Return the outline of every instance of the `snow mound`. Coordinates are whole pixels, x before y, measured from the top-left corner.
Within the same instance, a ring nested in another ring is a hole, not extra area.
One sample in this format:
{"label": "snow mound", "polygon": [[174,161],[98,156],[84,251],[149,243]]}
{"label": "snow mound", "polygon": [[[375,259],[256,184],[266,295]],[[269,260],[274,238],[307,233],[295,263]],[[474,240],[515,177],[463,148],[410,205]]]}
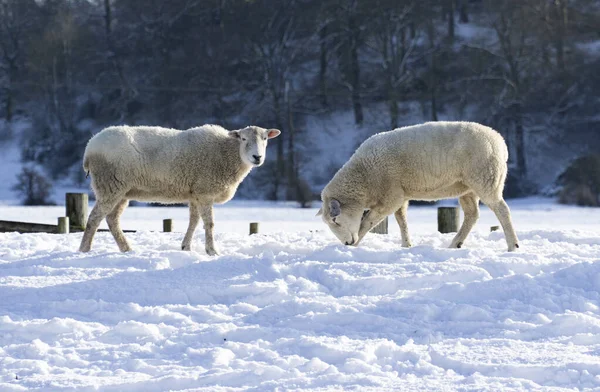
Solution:
{"label": "snow mound", "polygon": [[[136,251],[120,254],[109,233],[98,233],[92,253],[83,254],[75,252],[82,235],[0,233],[0,390],[192,391],[332,390],[550,390],[600,388],[600,231],[556,230],[519,231],[521,250],[508,254],[502,233],[473,232],[464,249],[447,249],[452,234],[414,235],[415,248],[401,249],[397,235],[368,235],[359,248],[340,246],[327,230],[257,234],[219,233],[216,237],[223,255],[211,258],[202,251],[183,252],[178,249],[183,233],[139,232],[128,235]],[[194,242],[202,250],[203,236],[200,232]]]}

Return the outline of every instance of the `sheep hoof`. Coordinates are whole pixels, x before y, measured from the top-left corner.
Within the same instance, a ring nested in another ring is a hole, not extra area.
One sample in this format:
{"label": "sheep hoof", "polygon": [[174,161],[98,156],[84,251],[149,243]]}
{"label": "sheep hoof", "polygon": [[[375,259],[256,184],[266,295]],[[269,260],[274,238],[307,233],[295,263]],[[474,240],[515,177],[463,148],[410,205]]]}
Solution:
{"label": "sheep hoof", "polygon": [[454,243],[454,242],[450,244],[449,248],[456,248],[460,249],[462,247],[463,243],[463,242]]}
{"label": "sheep hoof", "polygon": [[508,251],[511,252],[512,252],[519,248],[519,246],[520,245],[516,244],[513,247],[509,247]]}
{"label": "sheep hoof", "polygon": [[216,256],[220,254],[214,249],[206,249],[206,253],[210,256]]}
{"label": "sheep hoof", "polygon": [[184,251],[191,251],[191,246],[189,245],[182,245],[181,249]]}
{"label": "sheep hoof", "polygon": [[412,244],[409,242],[405,242],[407,243],[403,243],[402,246],[403,247],[408,248],[412,247]]}

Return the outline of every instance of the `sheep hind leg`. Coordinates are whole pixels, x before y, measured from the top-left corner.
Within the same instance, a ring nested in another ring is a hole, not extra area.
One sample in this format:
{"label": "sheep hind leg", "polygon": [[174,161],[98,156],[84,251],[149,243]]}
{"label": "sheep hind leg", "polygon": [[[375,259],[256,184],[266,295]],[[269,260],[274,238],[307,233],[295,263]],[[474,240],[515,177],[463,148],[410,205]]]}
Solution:
{"label": "sheep hind leg", "polygon": [[182,250],[187,251],[191,251],[192,246],[191,245],[193,238],[194,234],[200,219],[200,215],[198,206],[197,202],[190,201],[189,206],[189,222],[188,227],[181,246]]}
{"label": "sheep hind leg", "polygon": [[120,223],[120,217],[128,205],[129,200],[123,199],[117,203],[117,204],[110,213],[106,216],[106,220],[111,233],[113,236],[121,252],[127,252],[132,250],[121,228]]}
{"label": "sheep hind leg", "polygon": [[464,213],[464,220],[458,232],[451,243],[450,248],[461,248],[466,238],[478,220],[479,218],[479,198],[473,193],[469,193],[458,198]]}
{"label": "sheep hind leg", "polygon": [[407,210],[409,203],[407,199],[398,210],[394,214],[395,217],[400,229],[402,243],[402,247],[411,247],[412,245],[410,239],[408,230],[407,217]]}
{"label": "sheep hind leg", "polygon": [[104,200],[97,200],[89,216],[87,224],[80,244],[79,251],[82,252],[86,252],[90,251],[94,237],[102,221],[106,216],[115,206],[120,198],[108,201]]}
{"label": "sheep hind leg", "polygon": [[503,198],[500,198],[499,200],[488,202],[484,201],[488,206],[495,214],[502,225],[508,247],[508,252],[514,251],[519,248],[517,236],[513,227],[509,208]]}

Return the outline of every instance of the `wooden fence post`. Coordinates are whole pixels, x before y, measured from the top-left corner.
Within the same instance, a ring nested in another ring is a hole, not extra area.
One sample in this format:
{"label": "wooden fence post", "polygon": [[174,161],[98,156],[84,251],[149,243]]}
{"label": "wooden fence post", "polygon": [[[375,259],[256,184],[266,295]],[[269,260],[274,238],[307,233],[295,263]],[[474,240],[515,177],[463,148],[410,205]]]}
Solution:
{"label": "wooden fence post", "polygon": [[257,222],[251,222],[249,226],[249,235],[256,234],[259,232],[259,223]]}
{"label": "wooden fence post", "polygon": [[172,232],[173,226],[173,220],[171,219],[163,219],[163,232]]}
{"label": "wooden fence post", "polygon": [[57,233],[61,234],[69,234],[69,218],[67,217],[58,217]]}
{"label": "wooden fence post", "polygon": [[88,193],[66,193],[66,215],[69,219],[71,231],[84,231],[87,224],[88,212]]}
{"label": "wooden fence post", "polygon": [[458,231],[458,225],[460,218],[459,209],[456,207],[438,207],[438,231],[441,233],[449,233]]}
{"label": "wooden fence post", "polygon": [[388,217],[386,216],[381,222],[370,230],[370,232],[378,234],[388,234]]}

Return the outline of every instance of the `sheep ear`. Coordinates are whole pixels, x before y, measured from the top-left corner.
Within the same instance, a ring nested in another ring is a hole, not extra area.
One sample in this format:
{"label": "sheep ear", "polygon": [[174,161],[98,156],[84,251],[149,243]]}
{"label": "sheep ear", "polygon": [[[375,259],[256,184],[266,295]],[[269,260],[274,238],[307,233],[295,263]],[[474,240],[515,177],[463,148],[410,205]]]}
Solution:
{"label": "sheep ear", "polygon": [[276,137],[280,135],[281,131],[277,129],[269,129],[267,135],[269,139],[275,138]]}
{"label": "sheep ear", "polygon": [[341,213],[341,206],[339,201],[335,199],[331,199],[330,204],[330,216],[333,218],[339,216]]}
{"label": "sheep ear", "polygon": [[240,134],[239,131],[229,131],[229,136],[233,138],[238,139],[240,138]]}
{"label": "sheep ear", "polygon": [[319,216],[323,215],[323,208],[321,207],[318,211],[316,215],[314,216]]}
{"label": "sheep ear", "polygon": [[368,210],[364,210],[361,218],[361,223],[365,218],[370,212],[370,210],[366,209]]}

